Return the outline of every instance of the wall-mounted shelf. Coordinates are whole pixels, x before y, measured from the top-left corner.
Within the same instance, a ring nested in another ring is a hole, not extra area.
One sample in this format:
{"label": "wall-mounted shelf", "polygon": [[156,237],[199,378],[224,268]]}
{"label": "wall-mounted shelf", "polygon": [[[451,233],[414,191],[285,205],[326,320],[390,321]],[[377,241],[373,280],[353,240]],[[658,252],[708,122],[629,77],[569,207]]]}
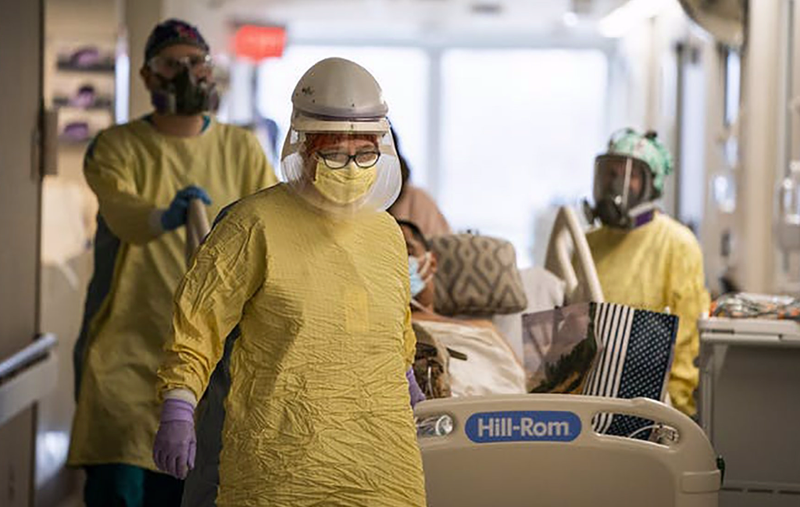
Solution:
{"label": "wall-mounted shelf", "polygon": [[56,69],[60,72],[67,72],[89,74],[107,75],[111,77],[115,77],[115,67],[113,62],[109,64],[103,64],[91,66],[80,66],[64,62],[59,62]]}

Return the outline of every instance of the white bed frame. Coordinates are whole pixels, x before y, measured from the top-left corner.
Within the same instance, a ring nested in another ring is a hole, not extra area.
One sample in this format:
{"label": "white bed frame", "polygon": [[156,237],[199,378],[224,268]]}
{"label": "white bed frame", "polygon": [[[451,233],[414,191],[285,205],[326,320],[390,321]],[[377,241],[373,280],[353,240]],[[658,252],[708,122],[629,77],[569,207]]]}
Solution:
{"label": "white bed frame", "polygon": [[[661,403],[646,399],[627,400],[569,395],[512,395],[431,400],[418,404],[415,413],[420,424],[439,422],[439,428],[453,426],[447,436],[419,436],[424,467],[429,507],[616,507],[621,506],[652,507],[717,507],[721,478],[713,449],[700,427],[685,415]],[[652,442],[597,434],[592,428],[591,419],[601,411],[638,416],[662,423],[677,430],[680,439],[668,446]]]}

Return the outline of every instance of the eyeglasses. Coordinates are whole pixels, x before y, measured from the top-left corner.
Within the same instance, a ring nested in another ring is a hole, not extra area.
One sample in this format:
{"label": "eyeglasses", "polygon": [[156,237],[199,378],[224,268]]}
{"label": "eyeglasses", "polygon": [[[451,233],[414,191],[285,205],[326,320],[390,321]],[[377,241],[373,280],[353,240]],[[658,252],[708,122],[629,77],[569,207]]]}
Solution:
{"label": "eyeglasses", "polygon": [[187,68],[195,72],[210,72],[213,68],[213,61],[210,55],[193,55],[176,58],[172,57],[157,56],[152,58],[147,64],[153,71],[164,74],[176,74],[185,68]]}
{"label": "eyeglasses", "polygon": [[349,165],[350,161],[354,161],[358,167],[364,169],[372,167],[377,164],[380,157],[380,152],[372,150],[355,153],[353,156],[345,152],[317,152],[316,154],[325,164],[329,169],[341,169]]}

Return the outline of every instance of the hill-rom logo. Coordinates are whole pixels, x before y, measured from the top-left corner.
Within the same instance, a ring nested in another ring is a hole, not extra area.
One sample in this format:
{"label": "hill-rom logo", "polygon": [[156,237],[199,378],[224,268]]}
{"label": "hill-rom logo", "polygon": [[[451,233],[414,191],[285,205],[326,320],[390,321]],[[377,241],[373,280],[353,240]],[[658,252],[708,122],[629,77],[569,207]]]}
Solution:
{"label": "hill-rom logo", "polygon": [[560,411],[507,411],[503,412],[490,412],[473,414],[468,420],[465,426],[465,432],[469,439],[477,443],[533,441],[546,441],[569,442],[580,436],[582,428],[580,418],[572,412]]}

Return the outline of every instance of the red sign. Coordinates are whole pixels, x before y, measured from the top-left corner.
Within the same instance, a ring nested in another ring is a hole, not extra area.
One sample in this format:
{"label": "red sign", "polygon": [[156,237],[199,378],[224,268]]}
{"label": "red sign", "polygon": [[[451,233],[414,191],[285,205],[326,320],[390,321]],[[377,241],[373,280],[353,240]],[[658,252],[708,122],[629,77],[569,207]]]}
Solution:
{"label": "red sign", "polygon": [[234,36],[234,52],[236,56],[257,61],[272,57],[278,57],[282,56],[286,41],[286,32],[284,28],[271,26],[244,25],[237,30]]}

